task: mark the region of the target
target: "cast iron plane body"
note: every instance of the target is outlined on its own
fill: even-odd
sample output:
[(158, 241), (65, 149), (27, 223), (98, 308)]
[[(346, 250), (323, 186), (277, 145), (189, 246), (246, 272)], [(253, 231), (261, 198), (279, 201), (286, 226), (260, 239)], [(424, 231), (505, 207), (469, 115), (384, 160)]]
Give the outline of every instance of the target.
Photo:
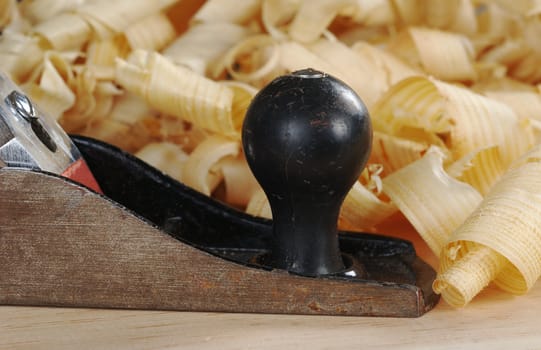
[(439, 298), (430, 288), (435, 275), (432, 268), (418, 258), (412, 245), (405, 240), (355, 232), (339, 232), (340, 251), (362, 272), (355, 276), (340, 274), (317, 277), (305, 277), (262, 264), (272, 245), (272, 221), (252, 217), (196, 192), (121, 150), (102, 142), (82, 137), (72, 137), (88, 163), (105, 195), (100, 195), (63, 177), (38, 171), (4, 168), (0, 172), (0, 304), (203, 311), (415, 317), (420, 316), (435, 306)]

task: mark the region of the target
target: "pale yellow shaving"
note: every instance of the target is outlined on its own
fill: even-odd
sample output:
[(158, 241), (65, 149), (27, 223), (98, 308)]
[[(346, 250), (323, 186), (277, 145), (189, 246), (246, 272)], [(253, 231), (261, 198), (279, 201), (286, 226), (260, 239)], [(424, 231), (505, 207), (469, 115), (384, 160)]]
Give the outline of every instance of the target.
[(541, 274), (541, 232), (539, 228), (541, 223), (541, 180), (539, 176), (541, 169), (539, 146), (512, 167), (490, 191), (480, 205), (452, 235), (441, 257), (440, 273), (434, 285), (435, 290), (440, 293), (453, 306), (462, 306), (469, 302), (483, 287), (493, 280), (499, 287), (516, 294), (522, 294), (529, 290)]
[(421, 0), (392, 0), (392, 3), (395, 8), (397, 13), (398, 20), (397, 22), (409, 25), (416, 25), (422, 22), (424, 18), (424, 12), (421, 8)]
[(526, 124), (521, 123), (516, 115), (508, 106), (460, 87), (429, 78), (414, 77), (404, 80), (390, 88), (373, 109), (372, 116), (375, 130), (386, 134), (409, 138), (415, 140), (449, 148), (456, 160), (479, 148), (493, 146), (502, 146), (501, 153), (503, 165), (506, 165), (533, 145), (533, 133), (530, 127)]
[(478, 16), (478, 29), (485, 44), (501, 43), (500, 39), (505, 38), (514, 37), (520, 30), (520, 25), (517, 21), (517, 18), (515, 14), (501, 7), (497, 4), (493, 2), (486, 2), (480, 9)]
[(396, 14), (391, 1), (385, 0), (357, 0), (357, 6), (350, 10), (353, 13), (343, 13), (351, 18), (356, 22), (361, 23), (366, 26), (377, 26), (392, 25), (396, 20)]
[(257, 94), (258, 90), (252, 86), (246, 83), (229, 81), (225, 81), (220, 83), (230, 89), (233, 93), (233, 97), (231, 113), (231, 120), (233, 124), (234, 129), (240, 131), (248, 108), (252, 100), (255, 96)]
[(502, 102), (510, 107), (516, 114), (519, 119), (530, 119), (541, 120), (541, 95), (539, 92), (521, 91), (487, 91), (483, 94), (494, 100)]
[[(541, 43), (539, 43), (539, 38), (541, 34), (541, 21), (539, 17), (540, 12), (536, 14), (538, 15), (530, 16), (526, 17), (523, 29), (524, 37), (525, 42), (530, 46), (535, 53), (541, 53)], [(541, 9), (541, 2), (538, 8)]]
[(229, 50), (224, 59), (224, 64), (228, 73), (236, 80), (260, 87), (264, 86), (277, 76), (284, 72), (284, 69), (280, 63), (280, 55), (282, 54), (278, 44), (275, 39), (270, 36), (264, 35), (258, 35), (249, 37), (241, 41)]
[(270, 205), (267, 199), (266, 195), (262, 189), (257, 189), (254, 193), (248, 203), (245, 212), (251, 215), (267, 218), (272, 218), (272, 213)]
[(250, 19), (256, 14), (260, 7), (261, 0), (244, 0), (236, 2), (233, 5), (230, 0), (208, 0), (194, 16), (193, 19), (196, 22), (207, 22), (212, 23), (221, 22), (225, 22), (241, 24), (244, 23)]
[[(340, 78), (356, 91), (355, 92), (362, 97), (364, 103), (370, 108), (376, 101), (389, 87), (389, 82), (384, 65), (374, 60), (372, 56), (366, 55), (360, 50), (353, 50), (340, 42), (323, 39), (309, 46), (310, 50), (333, 67), (334, 75)], [(370, 77), (371, 84), (366, 84), (366, 79)]]
[(302, 5), (302, 0), (262, 0), (262, 14), (261, 16), (262, 22), (267, 32), (276, 39), (285, 39), (288, 37), (285, 30), (290, 22), (294, 17), (298, 9)]
[(446, 115), (451, 116), (454, 124), (451, 130), (450, 139), (451, 149), (456, 157), (460, 157), (479, 147), (484, 147), (496, 145), (501, 146), (502, 161), (504, 166), (533, 146), (533, 134), (528, 125), (519, 122), (518, 117), (510, 108), (503, 104), (459, 87), (431, 79), (445, 101), (445, 107)]
[(493, 146), (469, 153), (446, 168), (447, 173), (459, 180), (469, 184), (484, 196), (489, 190), (505, 171), (505, 168), (501, 158), (498, 146)]
[(371, 45), (363, 41), (359, 41), (352, 45), (352, 49), (365, 60), (371, 61), (371, 66), (375, 65), (383, 69), (385, 78), (387, 83), (387, 88), (406, 78), (414, 76), (421, 76), (425, 73), (407, 64), (396, 56), (386, 51), (375, 45)]
[[(219, 165), (221, 171), (223, 175), (223, 182), (225, 186), (225, 201), (230, 204), (244, 209), (248, 204), (254, 195), (254, 193), (260, 189), (260, 187), (253, 175), (243, 155), (239, 154), (237, 157), (230, 156), (223, 158)], [(243, 186), (238, 186), (239, 182), (243, 184)]]
[(309, 43), (319, 39), (327, 27), (335, 17), (342, 11), (351, 11), (350, 8), (355, 6), (355, 1), (349, 0), (304, 0), (301, 5), (289, 28), (289, 34), (293, 40), (303, 43)]
[(59, 0), (37, 1), (22, 1), (20, 5), (20, 9), (25, 18), (29, 19), (32, 23), (39, 23), (60, 15), (64, 12), (74, 10), (85, 2), (85, 0)]
[(73, 79), (71, 68), (68, 62), (60, 55), (50, 51), (46, 56), (43, 68), (39, 82), (28, 85), (27, 91), (33, 100), (42, 108), (48, 111), (48, 114), (55, 119), (59, 119), (62, 114), (74, 105), (76, 96), (66, 82)]
[(392, 203), (385, 202), (379, 198), (371, 191), (366, 188), (358, 181), (357, 181), (349, 192), (345, 199), (339, 216), (355, 228), (362, 229), (369, 229), (382, 222), (396, 212), (397, 210), (396, 206)]
[(528, 54), (524, 56), (524, 58), (513, 66), (511, 68), (509, 71), (509, 75), (514, 78), (520, 80), (531, 83), (539, 82), (541, 78), (541, 72), (537, 68), (541, 62), (541, 53), (532, 52), (528, 52)]
[(96, 0), (83, 4), (74, 11), (89, 23), (95, 34), (98, 38), (105, 39), (115, 34), (120, 33), (127, 29), (131, 24), (135, 23), (152, 14), (158, 12), (174, 3), (176, 0), (162, 0), (158, 1), (136, 0), (117, 0), (113, 1), (107, 0)]
[(475, 6), (471, 0), (435, 0), (433, 1), (423, 2), (426, 22), (431, 27), (467, 34), (474, 34), (477, 29), (476, 11)]
[(370, 157), (370, 163), (378, 163), (383, 165), (383, 174), (386, 175), (391, 173), (421, 158), (429, 147), (429, 143), (422, 143), (399, 137), (382, 133), (383, 132), (374, 131), (373, 138), (372, 151)]
[(162, 13), (156, 13), (130, 25), (124, 32), (124, 35), (131, 49), (161, 50), (171, 42), (175, 38), (176, 34), (174, 27), (168, 18)]
[(137, 157), (165, 173), (175, 179), (180, 181), (182, 177), (184, 162), (188, 159), (188, 155), (182, 150), (182, 148), (175, 144), (167, 142), (162, 142), (160, 143), (149, 143), (135, 154)]
[(454, 17), (450, 24), (448, 28), (450, 31), (465, 34), (472, 35), (476, 33), (478, 29), (477, 14), (476, 5), (470, 0), (456, 0), (452, 2), (457, 6), (455, 14), (454, 12)]
[(100, 118), (102, 119), (96, 119), (89, 122), (85, 129), (79, 132), (82, 135), (102, 140), (130, 152), (134, 152), (140, 149), (152, 140), (146, 135), (142, 135), (134, 132), (133, 127), (124, 123), (110, 119)]
[(468, 303), (500, 273), (503, 266), (507, 263), (504, 257), (497, 253), (493, 250), (483, 245), (473, 244), (471, 248), (466, 248), (468, 242), (463, 242), (456, 245), (449, 246), (450, 254), (454, 255), (462, 252), (461, 256), (454, 257), (453, 267), (440, 273), (432, 286), (437, 293), (441, 294), (446, 302), (455, 307), (462, 307)]
[(87, 64), (88, 66), (92, 66), (92, 70), (99, 66), (102, 69), (111, 68), (113, 76), (108, 79), (114, 78), (114, 67), (116, 58), (121, 57), (125, 57), (129, 51), (128, 46), (123, 37), (116, 37), (105, 40), (93, 41), (88, 44), (86, 56)]
[(436, 148), (431, 148), (424, 157), (393, 173), (383, 180), (383, 191), (406, 217), (427, 243), (430, 248), (435, 254), (439, 255), (451, 232), (460, 225), (482, 200), (481, 195), (472, 187), (449, 176), (443, 169), (443, 162), (444, 154)]
[(28, 78), (31, 73), (43, 60), (45, 43), (38, 38), (34, 37), (26, 36), (16, 33), (3, 33), (0, 43), (0, 69), (10, 76), (17, 84), (23, 82)]
[(195, 150), (190, 154), (188, 159), (184, 165), (184, 170), (182, 176), (182, 181), (187, 185), (209, 196), (219, 183), (222, 175), (221, 170), (213, 167), (219, 160), (227, 156), (236, 156), (239, 152), (239, 146), (238, 142), (219, 136), (215, 135), (209, 137), (199, 144)]
[(309, 67), (315, 69), (331, 74), (340, 79), (345, 80), (347, 77), (342, 69), (330, 63), (296, 42), (289, 41), (283, 43), (279, 46), (280, 54), (280, 66), (284, 68), (287, 72), (291, 72)]
[(80, 16), (69, 13), (63, 13), (38, 24), (34, 27), (34, 31), (43, 37), (54, 49), (61, 50), (78, 49), (88, 41), (92, 33), (91, 28), (85, 20)]
[(457, 0), (432, 0), (425, 3), (425, 13), (426, 23), (431, 27), (442, 28), (446, 28), (450, 26), (452, 21), (456, 15), (457, 8), (456, 3), (457, 5)]
[(83, 68), (78, 73), (70, 84), (76, 95), (76, 102), (72, 109), (63, 116), (62, 120), (70, 122), (65, 125), (65, 128), (71, 132), (87, 125), (91, 119), (90, 117), (96, 105), (96, 101), (94, 94), (97, 84), (96, 78), (90, 69)]
[(423, 130), (432, 135), (426, 135), (423, 140), (415, 140), (420, 142), (425, 141), (438, 142), (434, 135), (449, 133), (453, 127), (451, 117), (445, 113), (445, 103), (434, 84), (428, 78), (414, 77), (404, 80), (393, 86), (380, 99), (372, 110), (372, 115), (374, 129), (390, 135), (401, 136), (413, 129)]
[(119, 98), (117, 98), (114, 107), (108, 116), (110, 118), (128, 124), (133, 124), (144, 119), (149, 116), (152, 112), (148, 105), (139, 97), (133, 94), (129, 93), (125, 93)]
[(9, 24), (14, 16), (17, 14), (16, 0), (0, 0), (0, 30), (1, 30)]
[(129, 61), (117, 60), (116, 81), (129, 91), (134, 93), (146, 100), (149, 105), (163, 112), (193, 123), (201, 128), (231, 136), (238, 135), (239, 131), (234, 125), (231, 112), (234, 94), (231, 89), (198, 75), (187, 68), (175, 65), (158, 53), (138, 50), (134, 53)]
[(540, 3), (536, 0), (494, 0), (494, 2), (500, 6), (505, 10), (516, 14), (527, 15), (532, 15), (538, 12), (540, 8)]
[(502, 43), (489, 49), (482, 54), (480, 58), (482, 62), (488, 62), (504, 64), (509, 65), (515, 64), (526, 57), (530, 52), (529, 48), (526, 45), (523, 40), (507, 40)]
[(428, 73), (440, 79), (454, 81), (470, 81), (476, 79), (476, 73), (473, 66), (473, 47), (468, 38), (462, 35), (431, 29), (416, 27), (412, 27), (396, 39), (390, 46), (391, 51), (413, 65), (420, 65)]
[(211, 77), (216, 77), (221, 74), (224, 68), (222, 61), (223, 57), (228, 50), (243, 39), (247, 37), (248, 31), (243, 27), (233, 23), (223, 22), (205, 22), (194, 26), (188, 30), (185, 34), (179, 37), (164, 50), (163, 55), (176, 63), (190, 68), (195, 72), (201, 75), (206, 75), (208, 72)]

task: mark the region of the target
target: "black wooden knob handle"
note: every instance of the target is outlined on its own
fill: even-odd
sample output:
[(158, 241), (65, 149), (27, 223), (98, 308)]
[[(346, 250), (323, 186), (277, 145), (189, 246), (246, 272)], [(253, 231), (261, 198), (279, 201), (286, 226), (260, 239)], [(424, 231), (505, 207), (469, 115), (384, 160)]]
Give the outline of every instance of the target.
[(315, 276), (340, 272), (345, 268), (338, 244), (337, 223), (340, 208), (347, 193), (359, 176), (369, 156), (372, 137), (371, 124), (366, 107), (356, 93), (343, 82), (324, 73), (310, 69), (305, 69), (276, 79), (258, 93), (248, 109), (242, 130), (243, 146), (249, 166), (268, 197), (273, 213), (274, 244), (271, 256), (272, 266), (308, 276)]

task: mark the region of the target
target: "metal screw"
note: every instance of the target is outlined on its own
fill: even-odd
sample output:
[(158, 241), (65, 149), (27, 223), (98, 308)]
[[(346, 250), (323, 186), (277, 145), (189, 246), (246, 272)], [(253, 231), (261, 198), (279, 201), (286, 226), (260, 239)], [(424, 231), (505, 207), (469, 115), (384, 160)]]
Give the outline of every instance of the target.
[(18, 92), (19, 91), (13, 90), (7, 97), (7, 101), (15, 112), (28, 121), (32, 123), (32, 119), (37, 119), (34, 108), (31, 102), (27, 96)]
[(53, 153), (57, 151), (57, 145), (43, 126), (36, 115), (33, 104), (27, 96), (15, 90), (6, 97), (6, 101), (10, 106), (15, 114), (16, 113), (28, 122), (29, 122), (34, 133), (43, 144)]

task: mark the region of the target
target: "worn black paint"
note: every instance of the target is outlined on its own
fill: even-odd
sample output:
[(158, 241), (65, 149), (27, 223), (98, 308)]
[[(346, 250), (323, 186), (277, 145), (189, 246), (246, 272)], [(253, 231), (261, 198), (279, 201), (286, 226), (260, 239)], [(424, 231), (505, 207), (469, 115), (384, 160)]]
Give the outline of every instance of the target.
[(305, 275), (315, 276), (336, 273), (346, 268), (339, 250), (337, 235), (337, 221), (342, 202), (364, 167), (369, 156), (372, 138), (371, 124), (366, 107), (356, 93), (344, 83), (333, 77), (315, 70), (307, 69), (277, 78), (259, 92), (250, 105), (243, 126), (242, 135), (245, 154), (251, 169), (266, 193), (271, 205), (274, 221), (274, 239), (271, 262), (274, 266)]
[[(88, 164), (105, 195), (112, 200), (171, 235), (180, 241), (222, 258), (255, 268), (269, 270), (276, 267), (265, 264), (259, 257), (268, 255), (272, 249), (273, 234), (271, 221), (250, 216), (204, 195), (171, 178), (131, 155), (103, 142), (80, 136), (71, 136)], [(392, 284), (417, 286), (421, 290), (425, 305), (434, 305), (440, 297), (432, 292), (431, 284), (435, 277), (435, 270), (418, 258), (411, 243), (404, 240), (373, 234), (340, 231), (338, 234), (340, 251), (355, 261), (363, 270), (361, 275), (353, 276), (334, 274), (318, 277), (342, 280), (346, 283), (367, 283), (375, 286)]]

